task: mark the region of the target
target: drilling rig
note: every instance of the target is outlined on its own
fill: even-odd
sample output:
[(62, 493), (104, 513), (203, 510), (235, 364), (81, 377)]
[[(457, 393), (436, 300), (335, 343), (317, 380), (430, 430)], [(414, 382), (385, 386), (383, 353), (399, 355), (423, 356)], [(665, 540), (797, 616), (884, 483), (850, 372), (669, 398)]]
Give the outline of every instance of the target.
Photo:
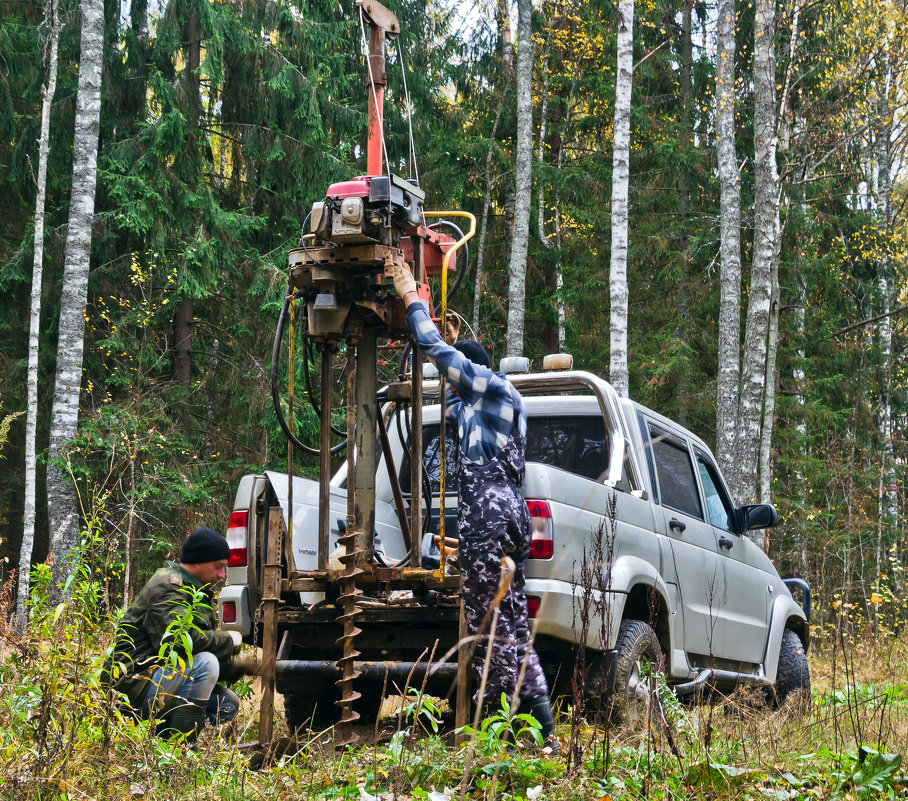
[[(418, 348), (409, 346), (404, 305), (382, 273), (386, 256), (406, 259), (418, 284), (418, 292), (436, 318), (444, 320), (447, 298), (462, 279), (467, 260), (464, 245), (475, 229), (475, 218), (463, 212), (436, 212), (425, 210), (425, 194), (416, 181), (392, 174), (383, 136), (383, 105), (386, 82), (385, 45), (398, 37), (400, 29), (396, 15), (374, 0), (356, 0), (363, 33), (368, 29), (367, 77), (368, 111), (367, 174), (330, 185), (323, 198), (312, 204), (298, 247), (289, 253), (287, 292), (278, 324), (272, 361), (272, 392), (278, 418), (288, 440), (288, 522), (274, 514), (268, 528), (262, 597), (263, 649), (265, 657), (260, 742), (270, 741), (282, 593), (318, 591), (333, 599), (342, 633), (335, 643), (339, 715), (335, 740), (342, 745), (356, 742), (356, 682), (363, 668), (357, 646), (361, 596), (378, 585), (383, 592), (429, 587), (456, 592), (460, 577), (447, 574), (442, 508), (439, 568), (423, 569), (420, 556), (424, 480), (422, 458), (422, 360)], [(317, 566), (314, 570), (296, 571), (292, 548), (294, 453), (300, 449), (319, 458), (319, 509)], [(391, 565), (376, 563), (374, 543), (377, 447), (385, 456), (407, 557)], [(317, 449), (297, 439), (293, 421), (296, 348), (319, 364), (320, 391), (315, 393), (306, 374), (308, 396), (319, 417), (320, 434)], [(406, 508), (393, 462), (381, 406), (385, 401), (410, 407), (410, 511)], [(338, 567), (329, 557), (331, 455), (347, 448), (347, 509)], [(332, 386), (338, 354), (343, 354), (346, 385), (346, 427), (332, 425)], [(399, 380), (379, 390), (376, 375), (380, 349), (401, 349)], [(286, 332), (289, 342), (289, 398), (285, 401), (277, 369)], [(463, 663), (458, 668), (458, 717), (463, 723), (467, 704)], [(470, 223), (466, 234), (449, 217), (465, 217)], [(441, 289), (433, 299), (430, 279)]]

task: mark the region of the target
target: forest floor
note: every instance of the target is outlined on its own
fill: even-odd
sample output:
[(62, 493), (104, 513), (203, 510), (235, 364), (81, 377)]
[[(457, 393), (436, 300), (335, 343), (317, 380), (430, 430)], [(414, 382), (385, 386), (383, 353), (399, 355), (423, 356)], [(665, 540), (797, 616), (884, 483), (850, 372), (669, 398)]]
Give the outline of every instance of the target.
[(104, 639), (86, 631), (84, 619), (63, 624), (61, 613), (52, 609), (26, 637), (0, 629), (0, 798), (7, 799), (335, 799), (524, 799), (538, 801), (583, 798), (603, 800), (707, 798), (737, 799), (856, 798), (908, 798), (908, 770), (902, 759), (908, 748), (908, 637), (854, 637), (814, 644), (809, 655), (814, 692), (806, 710), (768, 708), (740, 695), (684, 706), (664, 686), (659, 689), (660, 704), (634, 726), (608, 727), (585, 720), (572, 721), (569, 703), (561, 706), (557, 728), (562, 754), (549, 756), (530, 746), (511, 747), (498, 729), (509, 727), (505, 718), (488, 720), (461, 747), (455, 746), (453, 729), (432, 701), (411, 696), (377, 726), (360, 726), (361, 745), (334, 749), (331, 730), (315, 732), (291, 748), (279, 713), (275, 735), (283, 750), (269, 755), (243, 744), (256, 741), (257, 693), (254, 685), (245, 685), (241, 715), (229, 731), (205, 729), (196, 750), (179, 743), (165, 743), (150, 735), (149, 724), (136, 722), (107, 703), (95, 680), (104, 655)]

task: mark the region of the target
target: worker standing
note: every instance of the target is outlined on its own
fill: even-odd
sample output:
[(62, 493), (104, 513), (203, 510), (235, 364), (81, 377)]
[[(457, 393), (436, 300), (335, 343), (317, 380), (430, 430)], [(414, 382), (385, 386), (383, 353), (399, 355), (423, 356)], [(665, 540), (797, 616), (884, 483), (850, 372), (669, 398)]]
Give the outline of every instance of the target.
[[(454, 396), (447, 412), (456, 421), (459, 445), (457, 452), (459, 498), (458, 529), (465, 620), (469, 634), (475, 636), (499, 589), (502, 559), (511, 557), (515, 568), (507, 592), (501, 600), (483, 699), (474, 699), (488, 710), (498, 709), (502, 692), (513, 705), (519, 671), (526, 661), (524, 677), (519, 690), (522, 711), (530, 712), (539, 722), (545, 746), (558, 750), (547, 684), (529, 634), (525, 587), (525, 563), (530, 549), (530, 524), (528, 510), (520, 489), (525, 475), (526, 413), (519, 392), (503, 374), (492, 372), (489, 354), (475, 340), (457, 341), (460, 325), (447, 320), (445, 340), (440, 335), (417, 291), (415, 280), (406, 264), (387, 256), (384, 269), (406, 306), (408, 328), (419, 346), (449, 382)], [(484, 633), (474, 654), (474, 667), (481, 676), (489, 637)]]

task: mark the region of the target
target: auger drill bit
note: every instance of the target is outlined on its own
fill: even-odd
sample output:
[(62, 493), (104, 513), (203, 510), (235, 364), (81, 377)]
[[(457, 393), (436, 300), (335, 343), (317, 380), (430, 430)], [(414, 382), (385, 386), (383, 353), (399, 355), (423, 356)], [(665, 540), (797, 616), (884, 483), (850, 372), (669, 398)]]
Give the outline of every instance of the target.
[(361, 694), (354, 689), (353, 683), (360, 673), (355, 667), (355, 659), (361, 654), (354, 646), (355, 637), (362, 632), (356, 625), (355, 617), (360, 610), (356, 600), (363, 592), (356, 586), (356, 577), (364, 572), (357, 565), (357, 559), (361, 551), (356, 546), (356, 532), (350, 531), (339, 538), (338, 543), (344, 547), (345, 553), (339, 558), (345, 569), (339, 580), (340, 593), (338, 600), (343, 612), (335, 619), (343, 625), (343, 633), (335, 644), (342, 647), (342, 657), (336, 662), (343, 676), (335, 683), (341, 692), (341, 699), (335, 702), (341, 708), (341, 718), (338, 724), (338, 744), (343, 745), (353, 744), (358, 740), (358, 736), (352, 732), (351, 726), (361, 716), (353, 708), (353, 702), (360, 698)]
[[(337, 663), (342, 675), (335, 685), (340, 689), (341, 698), (335, 702), (341, 711), (341, 718), (337, 726), (338, 745), (354, 744), (359, 738), (352, 731), (352, 725), (360, 716), (353, 708), (353, 702), (362, 696), (353, 688), (353, 682), (360, 672), (355, 669), (355, 658), (361, 654), (354, 647), (355, 637), (362, 632), (355, 624), (356, 615), (359, 610), (356, 601), (362, 591), (356, 587), (356, 577), (364, 571), (357, 565), (361, 549), (357, 547), (357, 533), (353, 524), (355, 517), (354, 484), (348, 487), (347, 508), (347, 525), (345, 533), (338, 539), (338, 544), (344, 547), (344, 555), (339, 558), (345, 570), (338, 580), (340, 591), (338, 600), (343, 612), (335, 619), (343, 625), (343, 633), (335, 644), (342, 647), (342, 655)], [(355, 427), (356, 343), (352, 341), (348, 344), (347, 363), (347, 426), (348, 442), (352, 444), (347, 453), (348, 476), (354, 476), (354, 449), (352, 445)]]

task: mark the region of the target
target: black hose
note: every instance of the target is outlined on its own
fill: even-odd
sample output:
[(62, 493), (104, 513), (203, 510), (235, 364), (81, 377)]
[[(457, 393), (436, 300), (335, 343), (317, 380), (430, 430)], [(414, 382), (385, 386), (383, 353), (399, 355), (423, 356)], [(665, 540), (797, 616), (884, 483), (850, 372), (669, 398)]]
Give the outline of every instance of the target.
[[(291, 297), (289, 293), (285, 298), (278, 321), (272, 353), (272, 361), (270, 374), (273, 404), (280, 427), (289, 441), (306, 453), (312, 455), (319, 455), (321, 449), (312, 447), (300, 441), (290, 429), (288, 425), (281, 406), (278, 384), (278, 368), (282, 342)], [(345, 440), (330, 448), (330, 453), (335, 454), (347, 447), (347, 438)]]

